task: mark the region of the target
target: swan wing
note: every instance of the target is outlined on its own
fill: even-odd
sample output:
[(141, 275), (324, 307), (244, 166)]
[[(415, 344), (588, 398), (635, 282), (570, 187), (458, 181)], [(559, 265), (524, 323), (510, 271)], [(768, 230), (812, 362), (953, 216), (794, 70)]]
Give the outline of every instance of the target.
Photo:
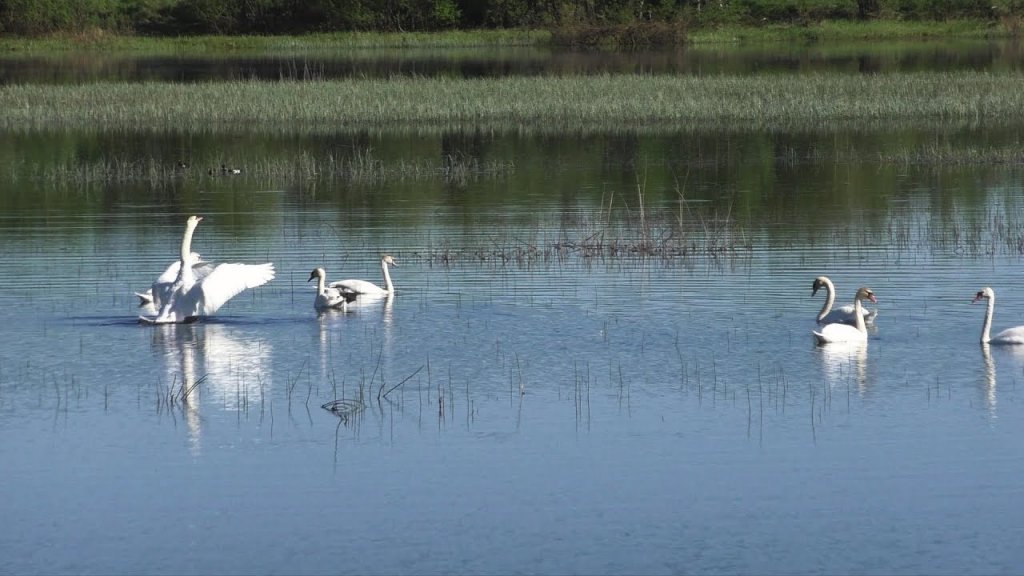
[(368, 281), (356, 279), (349, 279), (332, 282), (327, 286), (356, 294), (387, 294), (386, 290)]
[(319, 293), (316, 299), (315, 306), (318, 310), (333, 308), (344, 308), (350, 302), (356, 299), (357, 294), (353, 292), (342, 291), (336, 288), (326, 287), (323, 292)]
[[(832, 323), (840, 323), (852, 325), (856, 323), (854, 305), (850, 304), (837, 307), (827, 314), (820, 323), (826, 325)], [(862, 308), (862, 313), (866, 322), (873, 322), (878, 313), (877, 309), (872, 309)]]
[(217, 265), (206, 275), (199, 279), (189, 292), (196, 305), (196, 313), (200, 315), (209, 315), (215, 312), (232, 298), (246, 289), (258, 287), (275, 278), (274, 264), (270, 263), (256, 265), (236, 263), (226, 263)]
[[(154, 282), (147, 293), (135, 293), (140, 299), (140, 306), (151, 304), (158, 309), (168, 300), (174, 288), (180, 269), (180, 260), (174, 260)], [(195, 279), (201, 279), (210, 274), (216, 268), (212, 263), (199, 261), (191, 265)]]
[(153, 304), (153, 296), (152, 289), (150, 289), (145, 292), (135, 292), (134, 294), (139, 300), (139, 306), (141, 307)]
[[(163, 303), (167, 301), (174, 288), (180, 269), (180, 260), (174, 260), (158, 277), (153, 283), (149, 292), (149, 303), (158, 309), (162, 307)], [(143, 302), (140, 306), (146, 304), (147, 302)]]
[(993, 336), (990, 341), (991, 344), (1024, 344), (1024, 326), (1018, 326), (1016, 327), (1006, 329)]
[(820, 331), (812, 331), (818, 343), (850, 342), (863, 341), (867, 341), (867, 334), (848, 324), (837, 323), (833, 323), (822, 327)]

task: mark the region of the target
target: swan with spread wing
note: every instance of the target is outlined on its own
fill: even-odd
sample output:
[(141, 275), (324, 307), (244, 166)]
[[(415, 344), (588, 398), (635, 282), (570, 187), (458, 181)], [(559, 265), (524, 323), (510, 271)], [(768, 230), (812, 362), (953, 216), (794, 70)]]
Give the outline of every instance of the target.
[(158, 324), (191, 322), (213, 314), (235, 296), (245, 290), (263, 285), (275, 277), (275, 271), (272, 263), (254, 265), (238, 263), (223, 263), (215, 265), (205, 274), (198, 273), (195, 266), (197, 262), (191, 251), (192, 238), (202, 216), (189, 216), (182, 240), (177, 274), (170, 286), (154, 284), (152, 291), (154, 302), (158, 298), (162, 300), (155, 316), (140, 316), (140, 322)]

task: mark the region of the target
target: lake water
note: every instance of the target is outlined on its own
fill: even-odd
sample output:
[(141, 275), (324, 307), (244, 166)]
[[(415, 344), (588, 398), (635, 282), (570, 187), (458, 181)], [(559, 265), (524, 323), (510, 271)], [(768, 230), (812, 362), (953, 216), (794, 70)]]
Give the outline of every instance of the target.
[[(0, 134), (0, 236), (6, 253), (0, 261), (0, 573), (105, 574), (777, 573), (972, 574), (1015, 573), (1024, 564), (1021, 492), (1024, 475), (1024, 347), (979, 346), (984, 307), (970, 300), (986, 284), (996, 289), (995, 330), (1024, 323), (1024, 292), (1019, 287), (1024, 221), (1021, 168), (1010, 164), (916, 165), (866, 160), (898, 142), (1013, 143), (1022, 127), (996, 130), (921, 130), (794, 134), (409, 135), (29, 134)], [(196, 324), (154, 327), (137, 324), (136, 298), (175, 257), (187, 215), (203, 214), (193, 247), (209, 260), (276, 264), (276, 280), (236, 297), (213, 318)], [(835, 280), (842, 304), (863, 284), (877, 293), (879, 314), (866, 347), (816, 346), (810, 333), (823, 296), (810, 297), (812, 280), (823, 273)], [(309, 270), (324, 265), (331, 280), (352, 276), (380, 282), (379, 256), (394, 255), (396, 296), (320, 317), (313, 309)], [(374, 178), (304, 178), (277, 166), (326, 151), (371, 150), (384, 166)], [(246, 169), (238, 178), (206, 173), (225, 160)], [(469, 170), (456, 178), (444, 171), (453, 157)], [(178, 157), (193, 165), (180, 173), (171, 168)]]

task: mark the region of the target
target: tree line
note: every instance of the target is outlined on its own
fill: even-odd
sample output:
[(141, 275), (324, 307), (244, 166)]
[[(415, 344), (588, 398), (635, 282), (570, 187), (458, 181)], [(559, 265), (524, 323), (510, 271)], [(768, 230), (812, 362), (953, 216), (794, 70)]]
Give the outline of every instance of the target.
[(900, 20), (995, 19), (1022, 14), (1023, 0), (567, 0), (0, 0), (0, 33), (10, 35), (32, 35), (99, 30), (140, 35), (265, 34), (294, 34), (347, 31), (394, 32), (518, 28), (559, 30), (578, 26), (621, 27), (649, 23), (697, 27), (723, 24), (760, 25), (767, 23), (798, 24), (826, 20), (896, 19)]

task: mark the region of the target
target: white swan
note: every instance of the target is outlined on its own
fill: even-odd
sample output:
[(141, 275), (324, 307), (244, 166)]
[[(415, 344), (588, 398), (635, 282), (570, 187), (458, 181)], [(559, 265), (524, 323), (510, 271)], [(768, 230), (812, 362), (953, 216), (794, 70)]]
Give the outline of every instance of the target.
[(187, 219), (186, 228), (182, 240), (178, 273), (155, 317), (140, 316), (140, 321), (154, 324), (192, 322), (203, 316), (209, 316), (215, 312), (233, 297), (246, 289), (261, 286), (276, 277), (273, 263), (254, 265), (235, 263), (224, 263), (216, 265), (207, 275), (199, 278), (195, 271), (190, 248), (193, 234), (202, 217), (192, 216)]
[(994, 309), (995, 297), (993, 289), (988, 286), (979, 291), (976, 295), (971, 304), (983, 299), (988, 299), (986, 314), (983, 325), (980, 342), (988, 344), (1024, 344), (1024, 326), (1018, 326), (1006, 329), (1000, 332), (993, 337), (990, 337), (990, 331)]
[(347, 309), (347, 304), (355, 300), (358, 293), (344, 289), (326, 285), (326, 273), (324, 268), (318, 267), (311, 272), (308, 282), (317, 279), (317, 294), (314, 301), (314, 306), (317, 311), (324, 311), (332, 309)]
[(874, 303), (878, 303), (872, 290), (866, 287), (860, 287), (856, 293), (854, 301), (854, 313), (855, 325), (840, 323), (829, 323), (817, 331), (812, 332), (819, 344), (843, 342), (867, 342), (867, 335), (861, 300), (867, 299)]
[[(826, 288), (826, 300), (816, 319), (819, 324), (842, 323), (853, 325), (857, 322), (854, 313), (854, 305), (846, 305), (833, 309), (835, 297), (835, 286), (827, 276), (818, 276), (812, 284), (812, 298), (820, 288)], [(871, 310), (864, 308), (862, 314), (866, 322), (872, 323), (877, 315), (877, 309)]]
[[(172, 286), (178, 275), (181, 263), (181, 259), (175, 259), (145, 292), (135, 292), (134, 295), (139, 298), (139, 307), (152, 307), (154, 315), (169, 294)], [(208, 262), (201, 260), (201, 255), (193, 251), (190, 255), (195, 275), (198, 279), (206, 276), (213, 270), (214, 266)]]
[(336, 281), (329, 284), (330, 287), (354, 293), (358, 295), (381, 296), (389, 295), (394, 293), (394, 288), (389, 273), (388, 264), (398, 266), (391, 255), (384, 254), (381, 259), (381, 266), (385, 287), (383, 288), (365, 280), (351, 279)]

